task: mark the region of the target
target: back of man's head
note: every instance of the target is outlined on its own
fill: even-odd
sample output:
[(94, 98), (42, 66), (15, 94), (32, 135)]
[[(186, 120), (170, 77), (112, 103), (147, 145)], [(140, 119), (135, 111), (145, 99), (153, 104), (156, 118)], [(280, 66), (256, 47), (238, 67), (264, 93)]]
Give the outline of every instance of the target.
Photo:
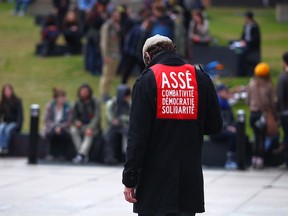
[(146, 66), (149, 64), (155, 55), (163, 51), (167, 51), (174, 52), (176, 51), (176, 46), (170, 38), (158, 34), (149, 38), (148, 38), (144, 44), (142, 52), (143, 54), (143, 60)]

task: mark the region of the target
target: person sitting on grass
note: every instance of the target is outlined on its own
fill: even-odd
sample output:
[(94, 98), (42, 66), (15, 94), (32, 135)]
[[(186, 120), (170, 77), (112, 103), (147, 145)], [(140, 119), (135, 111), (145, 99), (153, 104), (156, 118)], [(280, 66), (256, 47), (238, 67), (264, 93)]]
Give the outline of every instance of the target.
[(77, 19), (76, 13), (73, 11), (69, 11), (66, 16), (64, 23), (64, 36), (66, 44), (67, 44), (68, 52), (72, 54), (80, 54), (81, 52), (82, 47), (81, 40), (81, 33)]
[(23, 109), (21, 99), (16, 96), (14, 92), (13, 87), (11, 84), (5, 84), (2, 89), (2, 94), (0, 104), (0, 154), (7, 154), (8, 152), (8, 146), (10, 142), (12, 135), (14, 131), (20, 132), (22, 127), (23, 119)]
[(56, 19), (54, 15), (49, 15), (46, 19), (41, 33), (42, 35), (42, 48), (39, 55), (46, 56), (55, 54), (55, 49), (56, 41), (60, 33), (58, 28), (57, 25)]
[(71, 112), (71, 108), (69, 104), (66, 99), (66, 94), (65, 90), (53, 88), (53, 100), (48, 103), (46, 107), (45, 118), (45, 137), (49, 140), (50, 148), (50, 155), (49, 155), (51, 159), (60, 159), (58, 160), (64, 159), (71, 160), (73, 156), (73, 148), (71, 138), (69, 132), (69, 119)]
[(77, 156), (73, 159), (73, 163), (77, 164), (84, 163), (88, 163), (88, 156), (90, 149), (92, 145), (93, 139), (96, 136), (100, 133), (100, 124), (101, 120), (100, 116), (101, 116), (100, 104), (97, 99), (93, 97), (93, 93), (92, 89), (87, 83), (79, 87), (78, 94), (78, 99), (74, 105), (72, 113), (72, 125), (70, 131), (77, 152)]

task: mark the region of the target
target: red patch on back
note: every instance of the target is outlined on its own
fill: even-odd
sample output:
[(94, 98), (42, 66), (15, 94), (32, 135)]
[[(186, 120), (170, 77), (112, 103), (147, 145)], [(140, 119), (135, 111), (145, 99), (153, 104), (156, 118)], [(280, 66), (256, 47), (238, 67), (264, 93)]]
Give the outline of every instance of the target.
[(157, 85), (157, 113), (156, 117), (162, 119), (182, 119), (193, 120), (197, 119), (198, 115), (198, 88), (196, 76), (195, 69), (192, 65), (187, 64), (180, 66), (168, 66), (160, 64), (157, 64), (151, 67), (154, 73)]

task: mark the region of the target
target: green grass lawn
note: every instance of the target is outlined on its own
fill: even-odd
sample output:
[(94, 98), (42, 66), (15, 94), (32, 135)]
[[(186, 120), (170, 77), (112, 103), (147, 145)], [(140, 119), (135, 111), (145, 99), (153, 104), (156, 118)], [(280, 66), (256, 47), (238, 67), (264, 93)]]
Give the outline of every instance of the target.
[[(68, 98), (72, 103), (76, 96), (76, 91), (79, 85), (85, 82), (89, 83), (93, 88), (97, 97), (98, 93), (99, 78), (92, 76), (83, 69), (83, 56), (71, 56), (47, 58), (41, 58), (34, 55), (34, 49), (35, 45), (40, 39), (40, 28), (34, 25), (34, 21), (33, 17), (15, 17), (10, 15), (13, 5), (4, 3), (0, 3), (0, 86), (7, 82), (12, 83), (15, 87), (16, 92), (23, 100), (25, 111), (25, 117), (24, 130), (29, 131), (29, 108), (31, 104), (36, 103), (41, 106), (42, 116), (41, 123), (43, 124), (43, 113), (45, 105), (51, 98), (51, 91), (52, 87), (61, 87), (68, 91)], [(274, 9), (255, 9), (256, 20), (258, 21), (261, 27), (262, 37), (262, 55), (264, 60), (271, 65), (273, 80), (275, 81), (282, 68), (281, 56), (284, 51), (288, 51), (288, 25), (277, 23), (275, 19)], [(211, 32), (214, 37), (218, 38), (220, 45), (227, 45), (227, 40), (239, 38), (242, 30), (243, 19), (242, 14), (245, 12), (246, 8), (209, 8), (208, 11), (210, 22)], [(230, 86), (243, 85), (248, 84), (249, 78), (228, 78), (223, 81)], [(243, 102), (234, 107), (237, 109), (242, 108), (247, 109)], [(115, 78), (113, 86), (116, 86), (119, 82), (119, 78)]]

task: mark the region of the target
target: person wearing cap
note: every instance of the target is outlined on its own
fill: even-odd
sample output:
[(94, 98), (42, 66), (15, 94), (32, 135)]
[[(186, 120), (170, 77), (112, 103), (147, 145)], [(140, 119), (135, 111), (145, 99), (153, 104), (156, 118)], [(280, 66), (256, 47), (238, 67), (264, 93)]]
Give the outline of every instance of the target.
[(283, 69), (284, 67), (283, 73), (279, 76), (278, 81), (277, 90), (278, 110), (280, 114), (281, 124), (284, 134), (284, 138), (283, 142), (285, 146), (285, 161), (287, 169), (288, 167), (288, 52), (287, 52), (283, 54)]
[(260, 29), (258, 23), (255, 21), (253, 12), (249, 11), (248, 10), (245, 14), (245, 22), (242, 33), (241, 38), (242, 49), (242, 53), (239, 57), (239, 74), (237, 75), (242, 76), (252, 75), (255, 67), (261, 60), (261, 40)]
[(141, 216), (164, 215), (184, 215), (188, 216), (205, 211), (204, 202), (203, 177), (201, 159), (203, 139), (203, 134), (212, 134), (220, 132), (222, 125), (222, 118), (214, 86), (208, 75), (204, 72), (187, 63), (176, 54), (175, 44), (167, 37), (160, 35), (156, 35), (147, 39), (143, 47), (143, 58), (146, 68), (134, 84), (132, 95), (132, 105), (130, 115), (126, 161), (124, 165), (122, 182), (125, 186), (124, 195), (127, 201), (134, 204), (134, 212)]
[(219, 134), (213, 135), (210, 136), (210, 139), (215, 142), (223, 142), (228, 144), (228, 150), (226, 156), (225, 168), (228, 169), (237, 169), (236, 156), (235, 154), (236, 150), (236, 124), (233, 113), (231, 105), (229, 103), (229, 98), (231, 98), (231, 95), (227, 86), (223, 84), (220, 84), (216, 86), (216, 89), (223, 120), (223, 126), (221, 131)]
[(254, 78), (250, 82), (247, 87), (247, 91), (248, 95), (247, 100), (250, 112), (250, 125), (253, 130), (255, 139), (254, 142), (252, 156), (252, 166), (255, 168), (263, 168), (264, 164), (264, 145), (266, 136), (274, 136), (276, 134), (268, 134), (268, 128), (270, 129), (266, 117), (266, 113), (271, 113), (276, 120), (277, 117), (275, 101), (275, 92), (273, 84), (270, 77), (270, 66), (266, 63), (260, 63), (255, 67), (254, 74)]

